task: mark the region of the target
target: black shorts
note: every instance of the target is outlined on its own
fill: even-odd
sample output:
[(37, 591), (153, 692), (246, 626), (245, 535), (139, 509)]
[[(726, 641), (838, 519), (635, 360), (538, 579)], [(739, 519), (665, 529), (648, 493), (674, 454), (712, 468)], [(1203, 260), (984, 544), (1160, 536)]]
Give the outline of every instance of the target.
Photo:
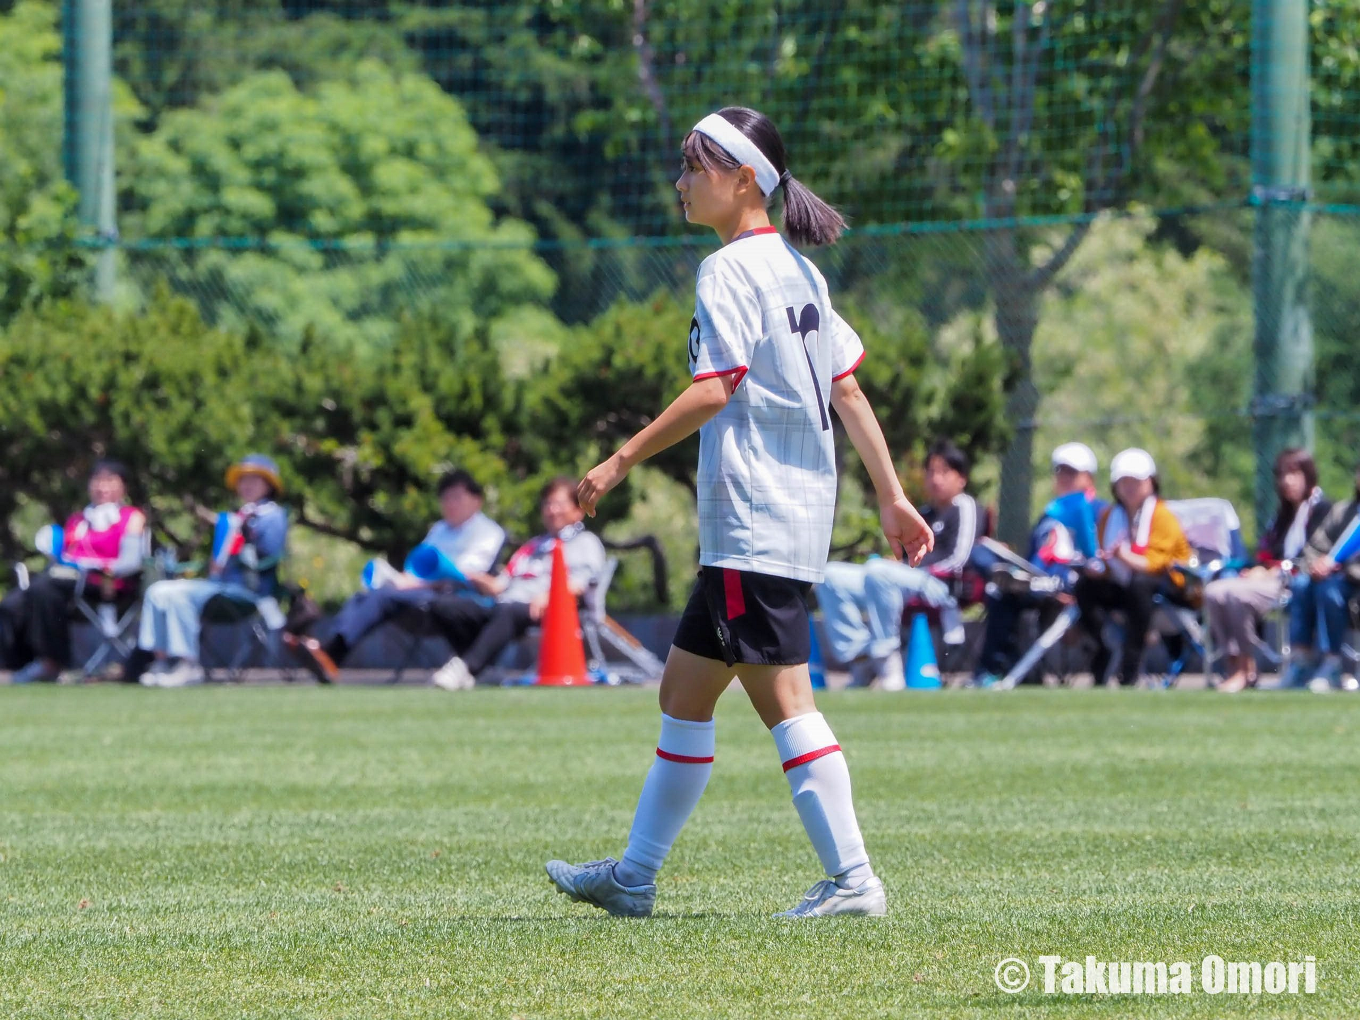
[(807, 597), (812, 584), (774, 575), (715, 567), (701, 567), (696, 585), (682, 615), (673, 643), (675, 647), (699, 656), (734, 664), (793, 665), (805, 663), (810, 659), (811, 643)]

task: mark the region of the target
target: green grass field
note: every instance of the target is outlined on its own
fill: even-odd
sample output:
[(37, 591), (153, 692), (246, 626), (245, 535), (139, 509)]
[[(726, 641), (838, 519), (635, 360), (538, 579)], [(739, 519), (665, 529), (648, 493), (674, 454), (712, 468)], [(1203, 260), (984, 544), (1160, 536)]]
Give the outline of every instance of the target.
[[(654, 691), (488, 690), (457, 697), (426, 689), (211, 688), (168, 692), (93, 688), (0, 688), (0, 1017), (662, 1017), (1354, 1017), (1360, 1007), (1360, 698), (1070, 691), (829, 694), (821, 704), (849, 756), (863, 830), (890, 894), (891, 917), (790, 924), (769, 919), (819, 877), (769, 740), (738, 692), (721, 704), (714, 780), (661, 877), (657, 916), (644, 922), (611, 919), (553, 893), (541, 870), (545, 858), (619, 855), (657, 731)], [(992, 978), (1000, 959), (1044, 955), (1194, 962), (1196, 993), (1187, 996), (1003, 995)], [(1230, 960), (1318, 960), (1314, 996), (1210, 996), (1199, 991), (1199, 960), (1211, 952)]]

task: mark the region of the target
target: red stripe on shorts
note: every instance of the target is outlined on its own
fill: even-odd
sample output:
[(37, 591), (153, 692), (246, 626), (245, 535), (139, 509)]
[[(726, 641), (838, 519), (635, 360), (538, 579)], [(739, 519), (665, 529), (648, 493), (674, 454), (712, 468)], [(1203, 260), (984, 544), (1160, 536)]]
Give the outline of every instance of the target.
[(722, 568), (726, 609), (726, 619), (731, 620), (737, 618), (745, 614), (746, 609), (739, 571), (727, 568)]
[(786, 773), (791, 769), (810, 762), (827, 755), (840, 751), (840, 745), (834, 744), (793, 757), (783, 763), (783, 769)]
[(657, 756), (665, 760), (680, 763), (693, 764), (712, 763), (714, 760), (714, 756), (701, 757), (681, 755), (665, 751), (658, 747), (656, 753)]

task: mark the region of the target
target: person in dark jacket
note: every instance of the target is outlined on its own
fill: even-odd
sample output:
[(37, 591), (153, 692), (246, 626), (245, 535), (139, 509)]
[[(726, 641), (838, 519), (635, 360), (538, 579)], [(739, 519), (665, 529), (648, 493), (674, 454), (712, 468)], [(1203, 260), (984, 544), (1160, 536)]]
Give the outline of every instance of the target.
[(1290, 608), (1291, 664), (1284, 682), (1286, 686), (1308, 685), (1313, 690), (1327, 690), (1336, 685), (1341, 673), (1341, 649), (1349, 622), (1348, 601), (1360, 588), (1360, 549), (1356, 549), (1355, 534), (1360, 524), (1360, 466), (1358, 464), (1352, 498), (1337, 502), (1310, 536), (1301, 556), (1300, 569), (1292, 582)]
[(1071, 441), (1056, 448), (1052, 455), (1054, 501), (1049, 504), (1033, 529), (1027, 559), (1038, 570), (1056, 581), (1055, 587), (1042, 595), (1029, 591), (1002, 590), (993, 585), (988, 586), (986, 622), (983, 645), (972, 684), (988, 688), (1010, 670), (1017, 660), (1015, 637), (1021, 613), (1028, 608), (1038, 608), (1042, 627), (1049, 625), (1062, 608), (1057, 593), (1070, 593), (1077, 577), (1075, 565), (1095, 554), (1095, 523), (1108, 504), (1098, 496), (1095, 488), (1096, 456), (1087, 445)]
[(885, 689), (900, 689), (906, 685), (901, 649), (901, 622), (907, 599), (916, 598), (939, 611), (945, 644), (961, 644), (964, 639), (962, 620), (952, 586), (972, 560), (976, 542), (985, 533), (986, 517), (972, 496), (965, 491), (971, 466), (967, 454), (949, 440), (938, 440), (928, 450), (925, 477), (928, 504), (920, 512), (935, 534), (934, 548), (917, 567), (893, 559), (874, 557), (863, 563), (827, 562), (824, 581), (815, 588), (826, 625), (827, 639), (837, 660), (850, 665), (855, 686), (874, 684)]
[(1321, 525), (1333, 506), (1318, 485), (1317, 469), (1313, 457), (1305, 450), (1295, 448), (1281, 451), (1274, 464), (1274, 480), (1279, 503), (1276, 515), (1259, 540), (1255, 566), (1236, 577), (1213, 581), (1205, 587), (1204, 599), (1214, 645), (1225, 650), (1231, 672), (1217, 687), (1228, 694), (1238, 692), (1257, 683), (1255, 649), (1257, 629), (1265, 615), (1280, 602), (1290, 582), (1287, 565), (1301, 558), (1309, 538)]

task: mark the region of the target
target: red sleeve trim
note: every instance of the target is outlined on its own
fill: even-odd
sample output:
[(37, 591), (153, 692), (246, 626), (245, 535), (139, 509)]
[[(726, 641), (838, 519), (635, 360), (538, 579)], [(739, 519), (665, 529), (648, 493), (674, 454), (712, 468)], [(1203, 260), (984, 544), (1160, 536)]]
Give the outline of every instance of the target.
[(702, 373), (694, 376), (692, 381), (696, 382), (712, 378), (717, 378), (730, 375), (734, 375), (733, 386), (733, 391), (738, 387), (748, 371), (748, 366), (740, 366), (735, 368), (725, 370)]
[(832, 377), (833, 382), (841, 379), (854, 373), (863, 361), (867, 352), (861, 352), (860, 356), (850, 368), (843, 372)]

